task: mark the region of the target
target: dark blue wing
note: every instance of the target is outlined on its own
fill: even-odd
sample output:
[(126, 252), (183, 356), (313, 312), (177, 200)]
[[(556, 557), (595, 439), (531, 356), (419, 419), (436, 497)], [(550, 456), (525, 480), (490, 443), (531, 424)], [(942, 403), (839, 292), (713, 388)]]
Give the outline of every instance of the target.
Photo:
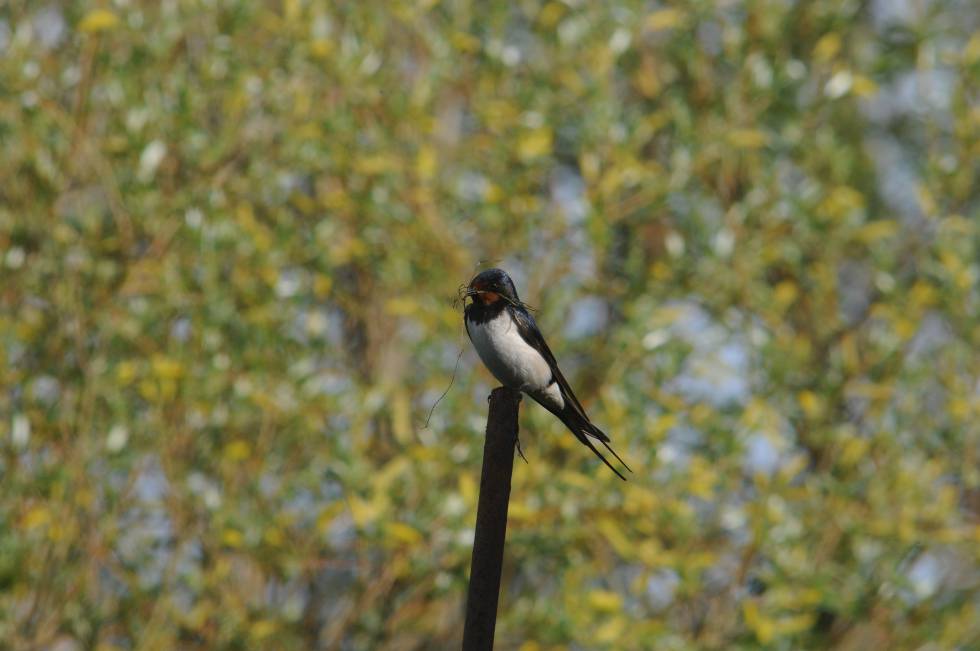
[[(544, 339), (532, 315), (524, 307), (514, 306), (509, 306), (520, 335), (525, 342), (541, 354), (548, 363), (552, 373), (570, 407), (583, 419), (587, 422), (591, 422), (561, 371), (553, 354)], [(596, 436), (602, 441), (603, 436)]]

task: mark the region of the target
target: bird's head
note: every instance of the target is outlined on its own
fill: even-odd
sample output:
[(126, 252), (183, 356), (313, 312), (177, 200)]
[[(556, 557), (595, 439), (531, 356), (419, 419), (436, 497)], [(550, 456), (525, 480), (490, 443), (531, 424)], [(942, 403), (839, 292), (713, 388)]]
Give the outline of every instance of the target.
[(506, 272), (497, 268), (493, 268), (484, 271), (477, 275), (469, 284), (464, 295), (485, 305), (489, 305), (502, 299), (514, 305), (521, 304), (513, 282)]

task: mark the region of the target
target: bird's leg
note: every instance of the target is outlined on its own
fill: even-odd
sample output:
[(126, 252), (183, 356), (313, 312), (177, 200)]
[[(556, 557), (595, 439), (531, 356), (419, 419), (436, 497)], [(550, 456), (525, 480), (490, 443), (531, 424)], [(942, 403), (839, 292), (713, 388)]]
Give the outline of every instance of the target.
[[(515, 446), (519, 455), (525, 462), (525, 463), (529, 463), (526, 457), (523, 452), (520, 441), (519, 434), (515, 438)], [(491, 399), (493, 391), (487, 398), (489, 404)], [(518, 395), (518, 401), (520, 402), (522, 397), (520, 393)], [(507, 388), (502, 386), (497, 388), (502, 389)], [(495, 391), (498, 389), (493, 389)]]
[(521, 445), (519, 434), (515, 439), (515, 446), (519, 455), (525, 462), (525, 463), (529, 463), (526, 457), (523, 452)]

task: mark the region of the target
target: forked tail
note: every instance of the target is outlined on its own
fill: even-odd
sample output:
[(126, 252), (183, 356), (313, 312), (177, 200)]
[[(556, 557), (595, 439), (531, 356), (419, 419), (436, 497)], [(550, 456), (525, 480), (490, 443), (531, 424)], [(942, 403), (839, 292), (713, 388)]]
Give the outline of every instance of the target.
[(622, 480), (626, 481), (625, 476), (610, 463), (606, 458), (593, 444), (590, 437), (600, 441), (604, 446), (628, 471), (633, 472), (609, 444), (610, 440), (608, 436), (592, 423), (582, 418), (578, 413), (571, 409), (565, 409), (558, 415), (562, 421), (576, 437), (579, 441), (588, 447), (607, 466)]

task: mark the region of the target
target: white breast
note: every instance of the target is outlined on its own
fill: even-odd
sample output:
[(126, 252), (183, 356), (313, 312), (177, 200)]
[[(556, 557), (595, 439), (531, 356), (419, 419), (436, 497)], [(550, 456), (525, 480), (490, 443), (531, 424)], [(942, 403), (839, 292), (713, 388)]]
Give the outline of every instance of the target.
[(546, 388), (551, 379), (551, 370), (545, 359), (533, 348), (524, 341), (508, 311), (504, 310), (495, 318), (481, 324), (468, 323), (468, 333), (482, 361), (495, 377), (504, 385), (529, 392), (537, 392)]

